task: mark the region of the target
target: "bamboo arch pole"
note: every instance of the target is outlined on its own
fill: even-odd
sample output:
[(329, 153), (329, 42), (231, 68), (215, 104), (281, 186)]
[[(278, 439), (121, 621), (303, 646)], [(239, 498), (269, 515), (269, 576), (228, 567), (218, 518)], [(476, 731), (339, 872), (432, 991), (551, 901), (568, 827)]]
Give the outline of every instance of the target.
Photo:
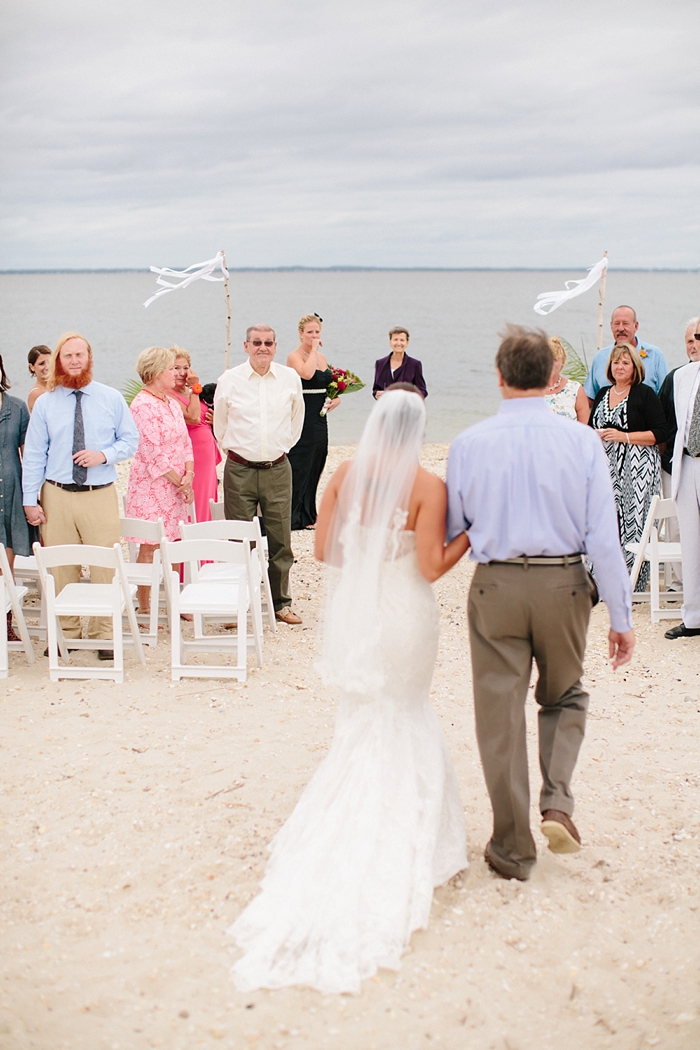
[(226, 305), (226, 335), (225, 358), (225, 370), (229, 369), (230, 344), (231, 340), (231, 313), (230, 294), (228, 270), (225, 251), (221, 250), (224, 276), (225, 303)]
[[(603, 345), (603, 308), (605, 296), (607, 271), (607, 265), (601, 276), (599, 291), (598, 314), (597, 339), (597, 350), (600, 351)], [(605, 250), (602, 256), (607, 259), (609, 251)]]

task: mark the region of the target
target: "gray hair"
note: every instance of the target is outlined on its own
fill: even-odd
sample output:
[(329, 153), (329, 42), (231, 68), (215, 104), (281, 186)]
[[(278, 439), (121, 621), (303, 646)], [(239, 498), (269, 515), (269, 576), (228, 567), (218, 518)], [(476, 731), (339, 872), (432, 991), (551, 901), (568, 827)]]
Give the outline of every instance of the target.
[(250, 342), (251, 332), (257, 332), (262, 333), (271, 332), (275, 341), (276, 341), (276, 335), (274, 330), (268, 325), (263, 323), (250, 326), (246, 331), (246, 342)]

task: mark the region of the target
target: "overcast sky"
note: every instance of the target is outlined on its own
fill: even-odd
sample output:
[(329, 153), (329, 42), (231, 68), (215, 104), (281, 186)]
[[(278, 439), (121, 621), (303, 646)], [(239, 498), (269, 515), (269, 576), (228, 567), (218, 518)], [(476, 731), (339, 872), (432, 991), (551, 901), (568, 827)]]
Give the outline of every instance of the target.
[(592, 265), (607, 247), (613, 267), (700, 267), (700, 2), (696, 0), (591, 0), (581, 4), (550, 0), (172, 0), (159, 3), (128, 0), (1, 0), (3, 173), (0, 268), (183, 266), (209, 258), (224, 246), (231, 266), (579, 267)]

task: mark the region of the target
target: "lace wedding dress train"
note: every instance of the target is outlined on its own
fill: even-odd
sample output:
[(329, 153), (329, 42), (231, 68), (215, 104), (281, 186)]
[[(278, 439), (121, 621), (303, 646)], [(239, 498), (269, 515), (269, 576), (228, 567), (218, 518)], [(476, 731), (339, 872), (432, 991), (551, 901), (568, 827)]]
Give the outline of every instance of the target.
[(332, 746), (303, 793), (292, 815), (275, 837), (261, 891), (229, 929), (244, 953), (233, 968), (236, 984), (242, 990), (304, 984), (325, 992), (357, 992), (362, 980), (373, 975), (379, 966), (397, 970), (412, 932), (428, 925), (433, 889), (467, 866), (463, 812), (455, 775), (442, 731), (428, 700), (438, 641), (438, 612), (431, 588), (418, 571), (412, 533), (403, 533), (404, 554), (382, 566), (379, 593), (380, 651), (384, 685), (363, 696), (350, 691), (341, 694)]

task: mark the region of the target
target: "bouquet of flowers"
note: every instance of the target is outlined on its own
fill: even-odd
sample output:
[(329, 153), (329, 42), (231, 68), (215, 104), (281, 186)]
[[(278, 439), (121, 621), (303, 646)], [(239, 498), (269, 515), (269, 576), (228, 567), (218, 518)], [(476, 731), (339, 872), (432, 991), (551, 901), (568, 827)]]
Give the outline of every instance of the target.
[(320, 414), (322, 417), (327, 414), (329, 405), (333, 399), (344, 394), (354, 392), (362, 389), (365, 385), (357, 375), (348, 370), (337, 368), (333, 366), (329, 366), (332, 373), (332, 378), (327, 387), (326, 394), (326, 400)]

